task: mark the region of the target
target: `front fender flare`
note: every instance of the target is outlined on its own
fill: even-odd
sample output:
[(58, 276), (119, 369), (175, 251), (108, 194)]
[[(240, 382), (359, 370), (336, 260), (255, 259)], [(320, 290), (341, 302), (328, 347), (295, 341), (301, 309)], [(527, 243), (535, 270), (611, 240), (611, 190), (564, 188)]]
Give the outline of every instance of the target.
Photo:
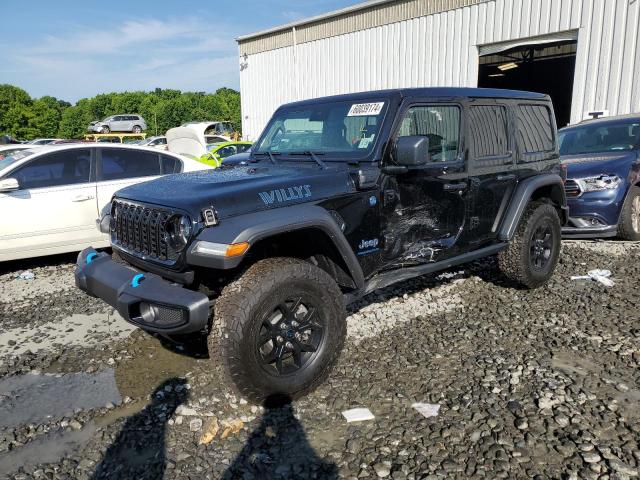
[(538, 175), (529, 178), (519, 183), (513, 195), (513, 199), (505, 215), (498, 233), (499, 240), (504, 241), (510, 241), (514, 236), (526, 208), (536, 191), (542, 188), (551, 186), (554, 187), (554, 192), (558, 206), (562, 211), (566, 212), (567, 208), (566, 195), (564, 189), (564, 183), (559, 175), (548, 173), (550, 174)]
[[(242, 215), (222, 220), (220, 225), (207, 228), (197, 236), (196, 241), (205, 241), (215, 243), (229, 244), (247, 242), (251, 245), (271, 236), (303, 229), (315, 228), (326, 234), (331, 240), (343, 259), (358, 290), (364, 286), (364, 275), (355, 255), (339, 226), (327, 210), (317, 205), (294, 205), (285, 207)], [(187, 262), (191, 265), (196, 265), (206, 267), (227, 269), (236, 267), (241, 263), (243, 256), (231, 258), (208, 258), (193, 253), (194, 243), (187, 252)]]

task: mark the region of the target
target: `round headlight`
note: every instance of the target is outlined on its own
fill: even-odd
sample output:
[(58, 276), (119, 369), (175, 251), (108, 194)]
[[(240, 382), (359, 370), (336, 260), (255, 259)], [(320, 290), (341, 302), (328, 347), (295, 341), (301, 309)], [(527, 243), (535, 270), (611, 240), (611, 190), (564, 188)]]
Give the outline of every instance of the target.
[(191, 219), (185, 215), (179, 215), (173, 217), (167, 225), (167, 232), (171, 246), (175, 249), (182, 249), (188, 242), (193, 230)]

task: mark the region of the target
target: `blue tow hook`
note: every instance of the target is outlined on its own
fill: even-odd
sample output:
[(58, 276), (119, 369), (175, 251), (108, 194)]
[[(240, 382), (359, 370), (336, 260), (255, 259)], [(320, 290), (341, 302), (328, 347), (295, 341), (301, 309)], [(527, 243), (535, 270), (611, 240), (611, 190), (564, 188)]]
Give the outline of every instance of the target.
[(145, 277), (144, 274), (138, 274), (134, 276), (131, 281), (131, 286), (134, 288), (136, 288), (140, 286), (140, 284)]
[(99, 255), (95, 252), (91, 252), (93, 253), (88, 254), (86, 258), (86, 263), (89, 264)]

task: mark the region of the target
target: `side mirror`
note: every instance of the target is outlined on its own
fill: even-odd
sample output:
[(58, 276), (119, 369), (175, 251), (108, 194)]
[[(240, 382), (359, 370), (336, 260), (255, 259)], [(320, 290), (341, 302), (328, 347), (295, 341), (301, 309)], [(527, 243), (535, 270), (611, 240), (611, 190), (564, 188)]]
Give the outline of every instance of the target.
[(5, 178), (7, 179), (0, 180), (0, 193), (8, 192), (17, 190), (20, 188), (19, 185), (18, 181), (14, 178)]
[(406, 136), (398, 138), (395, 148), (395, 158), (398, 165), (409, 167), (419, 166), (430, 162), (429, 145), (429, 139), (425, 136)]

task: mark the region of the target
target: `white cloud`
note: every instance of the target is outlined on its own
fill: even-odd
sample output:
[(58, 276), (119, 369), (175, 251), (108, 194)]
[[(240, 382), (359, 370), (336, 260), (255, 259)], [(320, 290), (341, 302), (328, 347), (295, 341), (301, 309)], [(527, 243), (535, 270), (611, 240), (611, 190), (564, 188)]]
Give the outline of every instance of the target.
[(157, 87), (186, 90), (211, 91), (223, 86), (239, 88), (237, 48), (232, 34), (225, 35), (219, 28), (214, 29), (208, 24), (199, 19), (185, 18), (166, 22), (154, 19), (127, 21), (111, 29), (75, 31), (72, 35), (43, 36), (31, 44), (14, 49), (5, 66), (18, 80), (13, 82), (25, 88), (34, 96), (49, 94), (70, 101), (100, 93), (129, 90), (151, 90)]

